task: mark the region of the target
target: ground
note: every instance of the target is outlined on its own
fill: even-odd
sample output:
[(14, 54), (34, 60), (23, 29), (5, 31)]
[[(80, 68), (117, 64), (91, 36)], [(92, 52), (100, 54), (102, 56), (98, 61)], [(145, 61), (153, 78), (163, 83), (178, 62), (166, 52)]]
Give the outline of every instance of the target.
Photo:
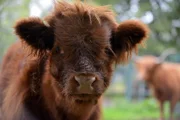
[[(103, 113), (104, 117), (104, 120), (159, 120), (159, 109), (157, 105), (157, 101), (155, 99), (151, 98), (145, 100), (139, 101), (130, 101), (126, 100), (123, 96), (116, 96), (112, 97), (107, 96), (109, 97), (105, 97), (104, 102), (104, 109)], [(168, 103), (166, 103), (165, 108), (166, 119), (167, 117), (168, 119)], [(178, 118), (177, 120), (179, 120)]]

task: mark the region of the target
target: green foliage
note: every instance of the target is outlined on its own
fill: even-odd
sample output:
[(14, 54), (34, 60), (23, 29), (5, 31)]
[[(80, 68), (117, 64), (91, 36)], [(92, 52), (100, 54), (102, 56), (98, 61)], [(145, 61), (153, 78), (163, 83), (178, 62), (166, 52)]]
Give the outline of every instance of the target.
[(96, 0), (97, 3), (101, 5), (109, 5), (107, 4), (113, 5), (118, 3), (119, 2), (120, 2), (124, 0)]
[(0, 0), (0, 37), (0, 62), (2, 57), (6, 49), (8, 48), (10, 44), (16, 40), (16, 37), (13, 32), (13, 25), (14, 25), (16, 20), (22, 17), (27, 17), (29, 13), (29, 4), (30, 0), (12, 0), (14, 1), (8, 0)]
[[(138, 0), (136, 3), (135, 0), (107, 0), (97, 0), (98, 5), (99, 4), (112, 4), (116, 13), (117, 13), (117, 20), (120, 22), (124, 20), (135, 18), (141, 19), (144, 17), (148, 17), (145, 15), (149, 12), (153, 17), (151, 21), (149, 22), (148, 23), (151, 30), (150, 38), (147, 42), (147, 48), (146, 50), (141, 48), (140, 50), (140, 54), (153, 54), (158, 55), (164, 51), (165, 49), (175, 47), (178, 51), (180, 48), (180, 22), (179, 13), (180, 9), (179, 4), (180, 6), (180, 1), (178, 0)], [(148, 18), (144, 21), (147, 22), (147, 19), (149, 20), (149, 18)]]

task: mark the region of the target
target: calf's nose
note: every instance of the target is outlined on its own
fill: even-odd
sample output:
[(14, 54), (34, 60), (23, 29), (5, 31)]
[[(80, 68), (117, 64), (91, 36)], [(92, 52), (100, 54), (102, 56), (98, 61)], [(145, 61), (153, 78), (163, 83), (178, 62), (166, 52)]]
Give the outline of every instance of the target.
[(77, 75), (75, 75), (74, 78), (78, 83), (79, 85), (77, 88), (78, 92), (82, 94), (91, 94), (93, 91), (93, 85), (92, 84), (96, 81), (96, 77), (93, 75), (79, 74)]

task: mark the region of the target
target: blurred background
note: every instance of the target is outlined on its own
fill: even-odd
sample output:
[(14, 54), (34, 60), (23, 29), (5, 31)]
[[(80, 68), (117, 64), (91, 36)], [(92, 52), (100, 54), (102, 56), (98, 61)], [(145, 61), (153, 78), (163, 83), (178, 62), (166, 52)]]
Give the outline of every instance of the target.
[[(91, 4), (102, 5), (110, 5), (117, 15), (116, 18), (118, 22), (120, 22), (129, 19), (139, 19), (150, 26), (151, 32), (150, 37), (145, 46), (145, 48), (141, 47), (140, 46), (139, 53), (140, 56), (146, 55), (150, 55), (159, 56), (168, 48), (173, 48), (179, 51), (180, 49), (180, 0), (93, 0), (85, 0)], [(103, 106), (104, 108), (104, 120), (157, 120), (159, 117), (159, 110), (157, 102), (152, 95), (151, 91), (148, 88), (144, 81), (135, 81), (135, 75), (137, 72), (133, 60), (130, 60), (128, 65), (120, 65), (115, 68), (116, 70), (112, 78), (112, 82), (110, 88), (106, 92)], [(53, 7), (53, 0), (0, 0), (0, 62), (1, 64), (2, 57), (5, 52), (10, 45), (12, 43), (18, 39), (13, 32), (13, 26), (16, 20), (24, 17), (33, 16), (37, 16), (44, 17)], [(166, 60), (171, 62), (180, 63), (180, 54), (176, 53), (177, 54), (169, 55)], [(177, 118), (180, 113), (180, 105), (176, 105), (175, 115)], [(168, 102), (165, 106), (165, 115), (168, 116)]]

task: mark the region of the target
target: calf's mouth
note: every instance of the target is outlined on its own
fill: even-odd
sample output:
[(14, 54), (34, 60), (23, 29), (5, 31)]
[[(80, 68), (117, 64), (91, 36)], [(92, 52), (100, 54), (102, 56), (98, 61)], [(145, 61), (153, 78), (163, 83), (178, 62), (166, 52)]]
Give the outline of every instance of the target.
[(71, 94), (71, 98), (72, 96), (73, 98), (75, 102), (75, 103), (80, 104), (93, 104), (93, 105), (97, 104), (99, 97), (100, 99), (101, 94)]

